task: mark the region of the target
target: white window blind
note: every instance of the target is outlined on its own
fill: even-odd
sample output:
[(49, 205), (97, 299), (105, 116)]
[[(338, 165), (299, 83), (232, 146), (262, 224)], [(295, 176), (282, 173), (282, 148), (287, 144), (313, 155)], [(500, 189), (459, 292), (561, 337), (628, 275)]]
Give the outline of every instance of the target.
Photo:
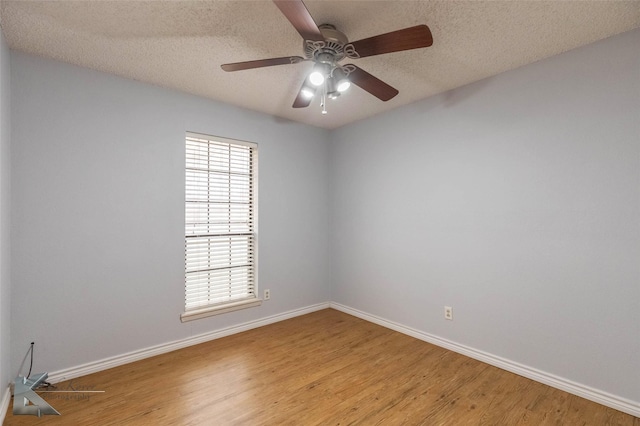
[(195, 316), (217, 310), (245, 304), (256, 300), (256, 280), (255, 261), (256, 244), (255, 221), (257, 144), (188, 133), (186, 139), (185, 208), (185, 313), (182, 317)]

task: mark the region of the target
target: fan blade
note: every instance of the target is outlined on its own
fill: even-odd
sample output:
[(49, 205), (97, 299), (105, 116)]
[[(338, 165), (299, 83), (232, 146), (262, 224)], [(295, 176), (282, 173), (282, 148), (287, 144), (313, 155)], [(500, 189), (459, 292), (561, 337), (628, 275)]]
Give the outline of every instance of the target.
[(304, 108), (309, 106), (311, 102), (314, 97), (308, 97), (303, 95), (302, 91), (307, 85), (306, 83), (306, 79), (305, 79), (296, 97), (292, 106), (294, 108)]
[(400, 92), (396, 89), (386, 83), (354, 65), (350, 64), (349, 67), (353, 67), (356, 69), (348, 74), (348, 79), (353, 83), (383, 101), (387, 101), (393, 98)]
[(303, 0), (272, 0), (275, 4), (298, 32), (304, 40), (324, 41), (324, 38), (318, 27), (302, 1)]
[(351, 43), (360, 57), (364, 57), (413, 49), (427, 47), (433, 45), (433, 39), (429, 29), (425, 24), (416, 26), (356, 41)]
[(298, 63), (304, 60), (304, 58), (297, 56), (290, 57), (284, 57), (250, 61), (226, 64), (221, 65), (221, 68), (225, 71), (229, 72), (265, 67), (273, 66), (278, 65), (293, 64)]

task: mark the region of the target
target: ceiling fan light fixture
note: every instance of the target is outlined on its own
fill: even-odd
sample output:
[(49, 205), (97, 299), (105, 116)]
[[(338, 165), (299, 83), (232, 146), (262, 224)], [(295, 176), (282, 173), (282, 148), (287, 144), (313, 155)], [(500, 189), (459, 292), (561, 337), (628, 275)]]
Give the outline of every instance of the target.
[(335, 86), (338, 92), (344, 92), (349, 89), (351, 83), (348, 79), (346, 73), (340, 68), (338, 67), (334, 69), (332, 75), (336, 82), (337, 82)]
[(309, 76), (309, 80), (313, 85), (318, 86), (322, 85), (324, 83), (325, 79), (324, 75), (320, 71), (314, 70)]
[(334, 77), (329, 77), (326, 81), (326, 90), (327, 96), (328, 98), (333, 100), (337, 99), (340, 94), (340, 93), (336, 88), (336, 81)]
[(309, 81), (315, 86), (321, 86), (325, 82), (326, 78), (330, 76), (331, 72), (330, 65), (326, 62), (316, 62), (312, 71), (309, 77)]

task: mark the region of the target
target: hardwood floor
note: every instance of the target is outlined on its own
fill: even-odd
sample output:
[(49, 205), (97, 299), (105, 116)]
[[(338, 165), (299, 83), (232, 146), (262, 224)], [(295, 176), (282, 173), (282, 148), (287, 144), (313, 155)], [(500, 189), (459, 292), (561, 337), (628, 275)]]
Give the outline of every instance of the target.
[(57, 390), (104, 390), (104, 393), (41, 393), (62, 416), (13, 416), (10, 407), (4, 425), (123, 425), (127, 424), (156, 425), (442, 425), (640, 425), (640, 419), (600, 405), (334, 310), (328, 309), (307, 315), (57, 384)]

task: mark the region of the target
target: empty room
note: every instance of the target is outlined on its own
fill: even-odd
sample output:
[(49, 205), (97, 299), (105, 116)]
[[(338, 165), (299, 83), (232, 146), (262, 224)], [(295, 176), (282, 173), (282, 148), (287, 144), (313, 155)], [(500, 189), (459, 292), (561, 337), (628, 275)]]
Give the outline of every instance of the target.
[(318, 0), (200, 1), (0, 0), (0, 423), (7, 425), (461, 425), (640, 425), (640, 1), (336, 1)]

